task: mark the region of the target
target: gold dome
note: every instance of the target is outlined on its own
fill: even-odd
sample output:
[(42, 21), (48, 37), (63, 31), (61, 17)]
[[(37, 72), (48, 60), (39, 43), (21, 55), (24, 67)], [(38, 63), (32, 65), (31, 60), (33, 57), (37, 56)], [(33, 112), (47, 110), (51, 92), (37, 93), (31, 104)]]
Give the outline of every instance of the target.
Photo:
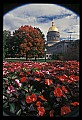
[(52, 27), (49, 28), (48, 32), (51, 31), (57, 31), (58, 33), (58, 28), (54, 25), (54, 21), (52, 21)]

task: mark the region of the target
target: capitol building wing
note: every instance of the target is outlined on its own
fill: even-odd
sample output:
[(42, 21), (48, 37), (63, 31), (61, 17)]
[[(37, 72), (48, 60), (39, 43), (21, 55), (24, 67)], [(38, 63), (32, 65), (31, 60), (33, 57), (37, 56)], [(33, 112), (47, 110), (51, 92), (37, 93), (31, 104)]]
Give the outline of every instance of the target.
[(54, 25), (54, 21), (52, 21), (52, 25), (48, 30), (46, 38), (47, 36), (47, 47), (46, 45), (47, 50), (46, 55), (47, 59), (50, 58), (52, 57), (50, 56), (55, 56), (57, 60), (58, 57), (58, 59), (69, 60), (79, 60), (79, 40), (71, 40), (73, 39), (69, 40), (64, 40), (60, 41), (60, 34), (57, 27)]

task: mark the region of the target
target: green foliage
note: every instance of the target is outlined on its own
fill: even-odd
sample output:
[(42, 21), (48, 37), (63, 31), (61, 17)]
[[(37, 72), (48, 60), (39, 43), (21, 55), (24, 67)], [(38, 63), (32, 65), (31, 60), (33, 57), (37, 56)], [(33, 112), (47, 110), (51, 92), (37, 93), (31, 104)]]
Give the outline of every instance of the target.
[(10, 107), (10, 111), (11, 113), (15, 113), (15, 104), (14, 103), (10, 103), (9, 105)]
[(10, 31), (4, 30), (3, 33), (3, 58), (4, 60), (6, 53), (7, 55), (8, 49), (8, 45), (6, 44), (9, 44), (11, 36), (11, 32)]
[(34, 27), (34, 29), (36, 29), (40, 32), (43, 39), (45, 40), (45, 35), (43, 33), (40, 29), (41, 28)]
[(18, 116), (20, 116), (22, 110), (20, 108), (16, 114)]

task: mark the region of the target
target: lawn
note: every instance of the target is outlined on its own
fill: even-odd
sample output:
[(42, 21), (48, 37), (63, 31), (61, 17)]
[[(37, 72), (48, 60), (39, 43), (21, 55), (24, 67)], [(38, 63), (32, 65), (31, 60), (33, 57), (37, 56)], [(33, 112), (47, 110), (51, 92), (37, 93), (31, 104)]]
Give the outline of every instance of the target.
[[(27, 59), (25, 58), (20, 58), (22, 59), (18, 58), (13, 59), (15, 58), (11, 59), (13, 58), (7, 59), (7, 57), (4, 61), (12, 62), (16, 62), (25, 61)], [(37, 58), (36, 62), (45, 62), (45, 59), (39, 59)], [(52, 60), (46, 59), (46, 62), (53, 62), (55, 60)], [(30, 59), (30, 61), (35, 61), (35, 59)]]

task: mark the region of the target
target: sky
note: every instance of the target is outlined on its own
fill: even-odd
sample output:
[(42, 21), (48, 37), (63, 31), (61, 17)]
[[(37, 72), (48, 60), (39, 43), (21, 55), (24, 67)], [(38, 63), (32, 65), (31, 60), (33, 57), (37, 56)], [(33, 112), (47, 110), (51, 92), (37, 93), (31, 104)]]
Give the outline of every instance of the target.
[(10, 11), (3, 16), (3, 30), (10, 30), (12, 34), (15, 30), (16, 30), (21, 26), (28, 25), (33, 27), (37, 27), (41, 29), (41, 30), (45, 36), (45, 40), (46, 38), (46, 37), (49, 27), (51, 27), (52, 23), (53, 18), (54, 19), (54, 23), (55, 25), (58, 29), (60, 33), (60, 36), (61, 40), (66, 39), (68, 39), (70, 36), (71, 33), (71, 38), (74, 39), (79, 39), (80, 27), (80, 17), (76, 14), (70, 10), (57, 4), (26, 4), (22, 6), (16, 8), (11, 11)]

